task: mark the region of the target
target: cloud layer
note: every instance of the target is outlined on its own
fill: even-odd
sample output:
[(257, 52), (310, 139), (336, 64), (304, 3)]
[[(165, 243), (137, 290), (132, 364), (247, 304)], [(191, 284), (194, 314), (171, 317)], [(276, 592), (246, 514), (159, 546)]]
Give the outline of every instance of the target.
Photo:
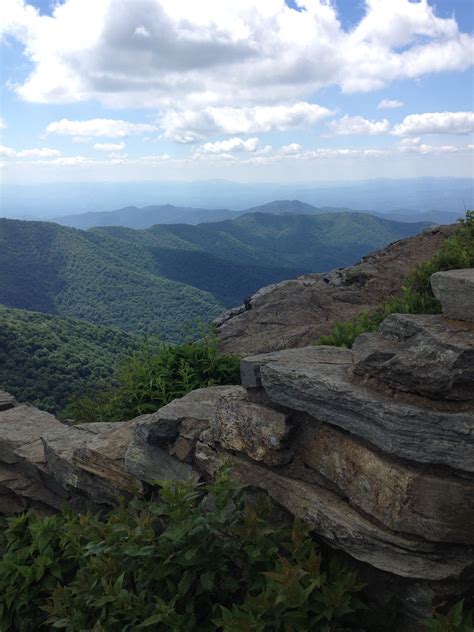
[(64, 103), (96, 99), (111, 107), (140, 105), (175, 111), (178, 102), (181, 109), (203, 109), (208, 106), (247, 106), (305, 99), (323, 86), (338, 85), (345, 93), (377, 90), (398, 79), (419, 77), (429, 73), (467, 69), (472, 63), (473, 37), (459, 32), (455, 19), (438, 18), (426, 0), (365, 0), (365, 17), (351, 30), (346, 32), (341, 26), (335, 4), (320, 0), (295, 0), (299, 10), (291, 8), (282, 0), (203, 0), (198, 3), (180, 0), (68, 0), (56, 6), (52, 16), (42, 16), (22, 0), (2, 0), (3, 31), (21, 41), (33, 65), (32, 73), (13, 87), (21, 97), (31, 102)]

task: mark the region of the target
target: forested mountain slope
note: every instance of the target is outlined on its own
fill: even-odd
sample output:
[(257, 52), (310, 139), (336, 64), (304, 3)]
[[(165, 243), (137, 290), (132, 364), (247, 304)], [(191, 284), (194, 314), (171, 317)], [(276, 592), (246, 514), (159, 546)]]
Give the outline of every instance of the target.
[(393, 222), (362, 213), (334, 213), (315, 215), (275, 215), (260, 213), (244, 214), (236, 219), (193, 226), (187, 225), (158, 225), (141, 232), (118, 227), (94, 229), (98, 233), (133, 242), (137, 246), (143, 247), (153, 259), (156, 271), (164, 276), (208, 291), (228, 306), (241, 303), (244, 297), (264, 285), (311, 272), (323, 271), (352, 264), (365, 254), (394, 240), (415, 234), (424, 228), (425, 224), (418, 224)]
[(99, 324), (116, 325), (130, 331), (145, 333), (158, 333), (170, 340), (178, 339), (182, 335), (183, 324), (197, 319), (208, 320), (222, 311), (223, 304), (207, 293), (156, 274), (152, 256), (132, 243), (108, 235), (62, 227), (53, 223), (0, 220), (0, 302), (8, 306), (73, 317)]
[(20, 401), (26, 401), (52, 413), (64, 408), (70, 395), (81, 395), (88, 388), (100, 386), (102, 380), (110, 379), (121, 359), (139, 346), (141, 339), (115, 328), (99, 326), (71, 319), (67, 319), (36, 312), (7, 308), (0, 304), (0, 388), (8, 390)]
[(254, 213), (240, 216), (236, 219), (197, 225), (158, 225), (143, 231), (111, 226), (83, 231), (51, 223), (0, 220), (0, 302), (8, 306), (72, 317), (95, 323), (119, 326), (129, 331), (144, 333), (158, 333), (168, 340), (178, 340), (185, 325), (199, 319), (209, 322), (225, 308), (241, 303), (245, 297), (265, 285), (310, 272), (317, 272), (352, 264), (363, 255), (390, 242), (421, 230), (426, 225), (393, 222), (362, 213), (333, 213), (317, 215), (277, 215)]

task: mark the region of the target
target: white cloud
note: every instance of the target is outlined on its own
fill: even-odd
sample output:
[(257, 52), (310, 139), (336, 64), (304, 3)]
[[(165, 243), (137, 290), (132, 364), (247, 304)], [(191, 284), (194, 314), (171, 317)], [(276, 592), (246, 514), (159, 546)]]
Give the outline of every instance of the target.
[(454, 153), (465, 150), (465, 147), (458, 147), (451, 145), (434, 146), (422, 143), (420, 137), (414, 138), (406, 138), (401, 141), (399, 145), (399, 150), (404, 153), (410, 153), (426, 155), (427, 154), (439, 154)]
[(94, 149), (99, 151), (114, 152), (123, 150), (125, 147), (125, 143), (123, 142), (119, 142), (121, 143), (95, 143), (94, 145)]
[(33, 158), (56, 157), (61, 156), (61, 152), (58, 150), (47, 148), (38, 148), (26, 149), (18, 151), (6, 146), (0, 146), (0, 156), (10, 157), (27, 158)]
[(404, 104), (402, 101), (398, 100), (382, 99), (379, 103), (377, 107), (379, 109), (394, 109), (402, 107)]
[(0, 145), (0, 156), (5, 157), (13, 157), (16, 155), (16, 151), (13, 149), (9, 147), (2, 145)]
[(52, 122), (47, 126), (46, 133), (71, 136), (76, 137), (101, 137), (120, 138), (133, 135), (138, 135), (153, 132), (158, 130), (157, 126), (149, 124), (133, 123), (121, 120), (107, 119), (73, 120), (62, 119), (60, 121)]
[(426, 0), (366, 0), (364, 18), (348, 31), (343, 29), (337, 15), (337, 3), (326, 0), (298, 0), (300, 10), (291, 9), (283, 0), (205, 0), (195, 3), (185, 0), (66, 0), (56, 5), (52, 16), (42, 15), (23, 0), (1, 0), (4, 30), (22, 42), (33, 67), (31, 74), (14, 88), (28, 102), (63, 103), (97, 99), (113, 108), (134, 105), (171, 109), (179, 101), (183, 108), (230, 105), (269, 104), (307, 98), (323, 86), (338, 85), (345, 92), (377, 90), (398, 79), (416, 78), (429, 73), (467, 69), (472, 65), (473, 36), (460, 32), (454, 18), (439, 18)]
[(184, 143), (192, 143), (203, 139), (211, 135), (224, 134), (243, 134), (260, 133), (310, 127), (315, 125), (325, 118), (330, 116), (334, 113), (327, 108), (304, 102), (298, 102), (288, 105), (243, 107), (214, 107), (210, 106), (203, 109), (176, 111), (169, 111), (164, 114), (160, 121), (165, 130), (165, 137)]
[(5, 121), (2, 116), (1, 118), (0, 116), (0, 129), (5, 129), (7, 126)]
[(234, 137), (227, 140), (206, 143), (198, 148), (198, 152), (204, 154), (215, 154), (241, 152), (255, 152), (259, 143), (259, 139), (255, 137), (244, 140), (238, 137)]
[(331, 122), (329, 126), (334, 134), (339, 135), (374, 135), (386, 133), (390, 128), (389, 120), (385, 119), (379, 121), (371, 121), (366, 119), (361, 116), (357, 116), (351, 117), (345, 114), (341, 119)]
[(413, 114), (406, 117), (401, 124), (396, 125), (391, 133), (398, 136), (417, 136), (425, 134), (467, 134), (474, 130), (474, 112), (432, 112), (434, 113)]
[(285, 155), (297, 155), (301, 153), (302, 151), (302, 147), (300, 144), (296, 143), (291, 143), (289, 144), (281, 147), (280, 152), (278, 153)]

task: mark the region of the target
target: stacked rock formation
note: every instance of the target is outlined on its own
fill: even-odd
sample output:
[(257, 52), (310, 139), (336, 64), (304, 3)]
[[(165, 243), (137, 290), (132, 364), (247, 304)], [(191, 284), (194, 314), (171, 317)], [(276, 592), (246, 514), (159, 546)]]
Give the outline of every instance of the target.
[[(212, 477), (224, 458), (232, 462), (234, 475), (244, 484), (266, 491), (279, 506), (307, 521), (324, 543), (349, 555), (383, 595), (399, 598), (406, 613), (415, 620), (430, 614), (434, 607), (450, 599), (474, 594), (474, 310), (474, 270), (437, 273), (431, 283), (446, 315), (390, 315), (376, 333), (360, 335), (352, 350), (321, 346), (297, 348), (248, 357), (241, 362), (242, 386), (211, 387), (197, 390), (153, 413), (128, 422), (66, 426), (46, 413), (16, 404), (10, 396), (0, 394), (0, 508), (5, 514), (31, 506), (44, 511), (56, 510), (65, 501), (79, 507), (105, 508), (114, 504), (119, 495), (139, 492), (155, 481)], [(462, 284), (462, 291), (453, 292), (455, 284)]]

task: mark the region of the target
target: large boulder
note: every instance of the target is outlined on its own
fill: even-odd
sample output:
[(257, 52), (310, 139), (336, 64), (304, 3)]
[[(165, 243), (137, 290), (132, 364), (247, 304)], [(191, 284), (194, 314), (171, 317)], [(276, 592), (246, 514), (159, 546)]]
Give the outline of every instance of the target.
[(393, 314), (385, 319), (376, 333), (363, 334), (356, 339), (352, 348), (354, 373), (364, 378), (375, 378), (395, 389), (414, 393), (436, 399), (461, 400), (474, 400), (474, 329), (471, 325), (458, 321), (449, 321), (442, 316), (428, 315)]
[(431, 278), (431, 284), (434, 294), (441, 301), (443, 315), (448, 318), (461, 320), (474, 323), (474, 268), (469, 269), (453, 270), (435, 273)]

